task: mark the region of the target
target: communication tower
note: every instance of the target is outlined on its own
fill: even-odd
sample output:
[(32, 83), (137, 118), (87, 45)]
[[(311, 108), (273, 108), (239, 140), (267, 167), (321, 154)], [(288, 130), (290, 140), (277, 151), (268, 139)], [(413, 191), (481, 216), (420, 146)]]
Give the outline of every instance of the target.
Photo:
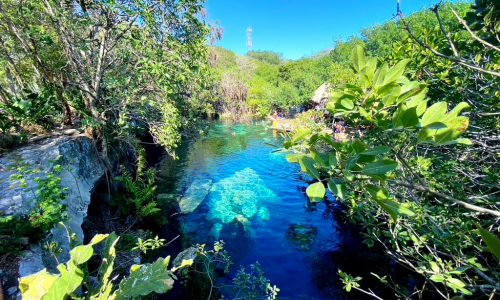
[(250, 52), (252, 51), (253, 45), (252, 34), (253, 36), (253, 30), (250, 26), (248, 29), (247, 27), (247, 51)]

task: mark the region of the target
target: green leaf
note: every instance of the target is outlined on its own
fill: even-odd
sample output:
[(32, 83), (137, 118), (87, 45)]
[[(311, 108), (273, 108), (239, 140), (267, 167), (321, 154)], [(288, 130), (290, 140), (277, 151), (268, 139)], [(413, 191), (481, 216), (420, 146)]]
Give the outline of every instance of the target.
[(397, 220), (398, 215), (405, 215), (411, 217), (416, 215), (411, 209), (409, 209), (407, 204), (403, 204), (391, 199), (387, 191), (379, 186), (370, 185), (366, 187), (368, 191), (372, 197), (381, 207), (383, 209), (390, 215), (393, 220)]
[(417, 113), (417, 107), (412, 107), (402, 110), (398, 110), (394, 119), (393, 120), (393, 125), (396, 129), (397, 128), (401, 127), (406, 128), (416, 127), (419, 123), (419, 119)]
[(432, 271), (436, 273), (439, 273), (440, 271), (440, 269), (436, 262), (432, 261), (429, 262), (429, 263)]
[(452, 288), (454, 292), (460, 291), (461, 292), (466, 295), (472, 295), (472, 294), (469, 290), (465, 289), (465, 283), (458, 279), (454, 278), (448, 278), (445, 280), (445, 284), (449, 287)]
[(366, 63), (366, 59), (363, 47), (359, 45), (358, 45), (353, 49), (352, 54), (352, 60), (354, 71), (355, 69), (358, 73), (359, 72), (365, 67)]
[(44, 269), (36, 273), (22, 278), (21, 278), (19, 282), (19, 286), (23, 299), (41, 299), (45, 296), (59, 276), (48, 273), (46, 269)]
[(421, 126), (424, 127), (430, 124), (444, 121), (443, 119), (447, 111), (448, 103), (443, 101), (444, 102), (439, 102), (434, 104), (426, 110), (421, 119)]
[(119, 240), (119, 238), (114, 232), (109, 235), (109, 237), (106, 241), (103, 252), (105, 256), (103, 260), (99, 269), (99, 273), (103, 274), (101, 280), (100, 293), (105, 299), (109, 298), (109, 294), (111, 290), (112, 286), (110, 283), (110, 278), (114, 268), (114, 263), (116, 256), (116, 251), (115, 247)]
[(292, 139), (292, 143), (296, 144), (297, 143), (303, 140), (309, 135), (313, 132), (309, 129), (303, 128), (301, 128), (297, 130), (296, 131)]
[(65, 299), (67, 295), (69, 295), (78, 289), (82, 283), (84, 275), (83, 271), (78, 268), (72, 261), (68, 261), (67, 266), (61, 264), (57, 267), (61, 275), (59, 277), (53, 284), (48, 292), (43, 299), (46, 300), (54, 300)]
[(70, 251), (71, 260), (77, 265), (78, 265), (82, 264), (86, 262), (92, 257), (93, 253), (93, 249), (91, 245), (81, 245), (74, 248)]
[(290, 163), (299, 163), (300, 158), (301, 158), (305, 155), (303, 154), (290, 154), (286, 156), (287, 161)]
[(334, 167), (338, 166), (338, 164), (337, 153), (334, 151), (328, 153), (328, 160), (330, 167)]
[(310, 152), (311, 156), (316, 163), (322, 167), (327, 168), (329, 167), (329, 157), (324, 153), (320, 153), (316, 151), (312, 150), (310, 150)]
[(483, 240), (487, 246), (490, 251), (490, 252), (494, 254), (499, 261), (500, 259), (500, 239), (495, 235), (486, 230), (478, 224), (479, 225), (476, 225)]
[(443, 275), (441, 274), (435, 274), (431, 276), (430, 277), (429, 279), (435, 282), (440, 283), (444, 282), (445, 279)]
[(387, 159), (383, 159), (372, 163), (367, 164), (361, 171), (362, 174), (370, 176), (375, 175), (383, 175), (390, 171), (394, 170), (398, 167), (398, 163), (392, 160)]
[(360, 153), (360, 155), (367, 155), (374, 156), (382, 154), (384, 154), (390, 151), (390, 148), (385, 146), (378, 146), (369, 150), (363, 151), (365, 152)]
[(164, 293), (172, 289), (174, 282), (174, 276), (170, 270), (168, 270), (163, 258), (160, 258), (152, 264), (146, 264), (137, 269), (119, 283), (119, 289), (116, 293), (116, 299), (126, 299), (139, 297), (148, 295), (154, 292), (160, 294)]
[(107, 238), (108, 238), (109, 234), (96, 234), (89, 243), (88, 245), (92, 245), (92, 246), (97, 244), (103, 241)]
[(344, 98), (340, 100), (340, 104), (346, 109), (351, 110), (354, 108), (354, 104), (352, 100), (347, 98)]
[(322, 182), (317, 182), (313, 184), (312, 184), (306, 189), (306, 193), (309, 198), (310, 202), (321, 202), (326, 194), (326, 190)]
[(299, 159), (299, 163), (303, 172), (305, 172), (312, 177), (318, 179), (319, 181), (320, 177), (320, 174), (316, 168), (314, 166), (314, 160), (311, 158), (307, 156), (304, 156)]
[(470, 108), (470, 106), (468, 103), (464, 102), (461, 102), (455, 106), (448, 114), (448, 117), (457, 117), (460, 113), (462, 110)]
[(472, 141), (470, 139), (466, 138), (459, 138), (457, 140), (456, 138), (456, 142), (459, 144), (468, 145), (473, 145)]
[(327, 184), (329, 189), (334, 196), (341, 199), (345, 199), (348, 193), (346, 185), (344, 182), (338, 179), (330, 179)]
[(396, 65), (389, 69), (384, 79), (384, 85), (397, 80), (403, 75), (405, 70), (406, 66), (410, 60), (409, 59), (406, 59), (399, 61)]

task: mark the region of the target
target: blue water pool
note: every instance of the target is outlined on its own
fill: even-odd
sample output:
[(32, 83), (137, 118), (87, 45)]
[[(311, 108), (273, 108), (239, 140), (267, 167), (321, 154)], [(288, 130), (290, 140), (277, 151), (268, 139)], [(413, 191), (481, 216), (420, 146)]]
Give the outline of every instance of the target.
[(340, 283), (336, 275), (342, 247), (351, 237), (336, 220), (337, 204), (333, 200), (313, 206), (309, 204), (305, 190), (311, 179), (301, 173), (299, 166), (286, 162), (286, 154), (276, 150), (283, 140), (263, 123), (248, 125), (227, 125), (216, 123), (202, 136), (184, 146), (179, 152), (180, 159), (173, 165), (163, 167), (163, 190), (183, 196), (183, 206), (188, 212), (180, 218), (181, 227), (190, 244), (203, 243), (210, 245), (216, 240), (224, 240), (235, 265), (234, 270), (229, 276), (233, 276), (239, 265), (247, 266), (258, 261), (261, 265), (267, 278), (281, 289), (280, 299), (343, 299)]

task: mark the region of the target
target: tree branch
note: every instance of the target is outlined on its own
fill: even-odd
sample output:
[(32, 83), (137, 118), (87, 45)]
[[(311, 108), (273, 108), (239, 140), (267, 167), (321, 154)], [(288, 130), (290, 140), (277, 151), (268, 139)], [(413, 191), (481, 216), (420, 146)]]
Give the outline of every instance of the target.
[(430, 51), (435, 55), (455, 63), (474, 70), (478, 71), (482, 73), (487, 74), (498, 77), (500, 77), (500, 72), (489, 70), (473, 64), (462, 58), (457, 56), (450, 56), (442, 53), (433, 48), (429, 45), (425, 43), (416, 36), (404, 17), (403, 13), (399, 10), (396, 15), (398, 16), (405, 29), (413, 40), (420, 46)]
[(474, 211), (485, 214), (489, 214), (500, 218), (500, 211), (485, 208), (463, 201), (434, 190), (428, 187), (416, 184), (403, 182), (398, 180), (389, 180), (394, 184), (412, 189), (422, 192), (428, 193), (457, 204)]
[(467, 24), (464, 19), (463, 19), (457, 14), (455, 10), (452, 9), (452, 13), (454, 14), (457, 19), (464, 27), (469, 33), (472, 37), (485, 46), (493, 49), (496, 51), (500, 52), (500, 48), (499, 48), (480, 38), (473, 32)]

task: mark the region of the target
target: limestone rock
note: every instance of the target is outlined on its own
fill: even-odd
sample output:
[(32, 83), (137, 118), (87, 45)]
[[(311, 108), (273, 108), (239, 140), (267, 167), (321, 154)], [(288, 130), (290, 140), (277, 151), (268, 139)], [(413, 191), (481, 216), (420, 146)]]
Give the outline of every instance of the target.
[(197, 247), (192, 246), (184, 250), (177, 255), (173, 261), (172, 264), (173, 267), (179, 267), (182, 263), (183, 260), (193, 260), (196, 258), (198, 251)]
[[(56, 164), (61, 166), (62, 170), (58, 175), (61, 179), (61, 186), (68, 189), (66, 201), (68, 219), (64, 222), (69, 230), (75, 233), (78, 240), (83, 242), (83, 233), (81, 225), (86, 216), (92, 190), (104, 174), (105, 168), (91, 139), (82, 135), (75, 136), (59, 136), (38, 141), (5, 154), (0, 157), (0, 215), (26, 215), (37, 203), (36, 192), (38, 185), (35, 181), (36, 178), (44, 178), (51, 173)], [(32, 248), (21, 262), (20, 276), (24, 276), (42, 269), (41, 258), (41, 250)], [(61, 256), (60, 260), (65, 262), (68, 258), (69, 248), (67, 235), (64, 227), (58, 226), (51, 231), (52, 238), (61, 246), (65, 253)], [(22, 174), (23, 180), (17, 180), (14, 176)]]
[(190, 213), (196, 210), (196, 209), (203, 201), (208, 194), (211, 188), (212, 184), (212, 179), (200, 178), (199, 179), (195, 179), (179, 202), (180, 211), (185, 214)]
[(330, 84), (328, 83), (324, 83), (319, 87), (318, 87), (314, 93), (313, 97), (311, 99), (312, 102), (318, 105), (324, 103), (322, 102), (328, 101), (331, 88)]

